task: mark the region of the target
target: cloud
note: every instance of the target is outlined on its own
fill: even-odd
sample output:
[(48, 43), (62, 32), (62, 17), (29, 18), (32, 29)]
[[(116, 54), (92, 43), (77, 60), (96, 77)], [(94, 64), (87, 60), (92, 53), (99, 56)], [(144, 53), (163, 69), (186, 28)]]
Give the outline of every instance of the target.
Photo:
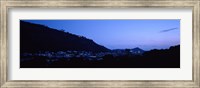
[(167, 32), (179, 29), (177, 28), (172, 28), (168, 29), (160, 31), (160, 33)]

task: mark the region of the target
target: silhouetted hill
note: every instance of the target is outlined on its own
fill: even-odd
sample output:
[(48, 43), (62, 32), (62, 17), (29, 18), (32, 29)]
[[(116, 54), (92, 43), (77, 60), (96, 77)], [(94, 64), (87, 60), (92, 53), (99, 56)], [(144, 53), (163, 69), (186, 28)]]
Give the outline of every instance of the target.
[(175, 57), (176, 55), (177, 58), (180, 57), (180, 45), (175, 45), (177, 46), (172, 46), (168, 49), (159, 49), (161, 50), (155, 49), (151, 50), (144, 53), (144, 55), (150, 57), (155, 58), (159, 58), (159, 56), (170, 56)]
[(97, 44), (92, 40), (86, 38), (82, 36), (80, 36), (66, 32), (55, 29), (42, 25), (30, 23), (28, 22), (20, 21), (20, 51), (23, 52), (30, 52), (47, 51), (57, 51), (74, 50), (89, 51), (98, 52), (102, 52), (109, 51), (109, 49), (108, 49), (103, 46)]
[(137, 47), (130, 50), (137, 51), (145, 51), (141, 49), (142, 48)]
[(138, 47), (131, 49), (130, 52), (136, 54), (143, 54), (145, 51)]
[(120, 53), (125, 53), (130, 52), (128, 53), (139, 55), (144, 53), (145, 51), (138, 47), (131, 49), (116, 49), (112, 50), (113, 52)]

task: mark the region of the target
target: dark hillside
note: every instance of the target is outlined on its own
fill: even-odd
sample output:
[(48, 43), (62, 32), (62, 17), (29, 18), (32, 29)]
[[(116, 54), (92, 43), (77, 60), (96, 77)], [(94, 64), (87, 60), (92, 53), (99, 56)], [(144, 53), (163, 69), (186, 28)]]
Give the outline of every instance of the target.
[(103, 46), (97, 44), (92, 40), (88, 39), (84, 37), (73, 34), (66, 32), (50, 28), (46, 26), (37, 24), (30, 23), (22, 21), (20, 21), (20, 46), (21, 52), (29, 52), (46, 51), (57, 51), (74, 50), (89, 51), (98, 52), (102, 52), (109, 51), (109, 49), (108, 49)]

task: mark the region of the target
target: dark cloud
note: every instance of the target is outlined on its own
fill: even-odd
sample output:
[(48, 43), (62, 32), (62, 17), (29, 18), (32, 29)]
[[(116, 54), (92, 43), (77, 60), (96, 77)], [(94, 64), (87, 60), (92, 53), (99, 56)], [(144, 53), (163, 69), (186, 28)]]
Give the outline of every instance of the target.
[(169, 28), (171, 29), (167, 29), (160, 31), (160, 33), (167, 32), (174, 30), (177, 30), (179, 28)]

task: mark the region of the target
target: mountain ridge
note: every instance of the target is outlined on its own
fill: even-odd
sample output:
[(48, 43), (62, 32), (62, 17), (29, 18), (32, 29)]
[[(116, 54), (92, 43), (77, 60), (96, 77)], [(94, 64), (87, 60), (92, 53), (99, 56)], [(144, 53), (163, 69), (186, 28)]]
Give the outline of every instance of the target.
[(23, 52), (27, 52), (46, 51), (56, 51), (75, 50), (80, 50), (98, 52), (103, 52), (110, 51), (109, 49), (103, 46), (96, 43), (91, 39), (88, 39), (85, 37), (66, 32), (52, 28), (39, 24), (29, 23), (31, 22), (20, 21), (20, 51)]

